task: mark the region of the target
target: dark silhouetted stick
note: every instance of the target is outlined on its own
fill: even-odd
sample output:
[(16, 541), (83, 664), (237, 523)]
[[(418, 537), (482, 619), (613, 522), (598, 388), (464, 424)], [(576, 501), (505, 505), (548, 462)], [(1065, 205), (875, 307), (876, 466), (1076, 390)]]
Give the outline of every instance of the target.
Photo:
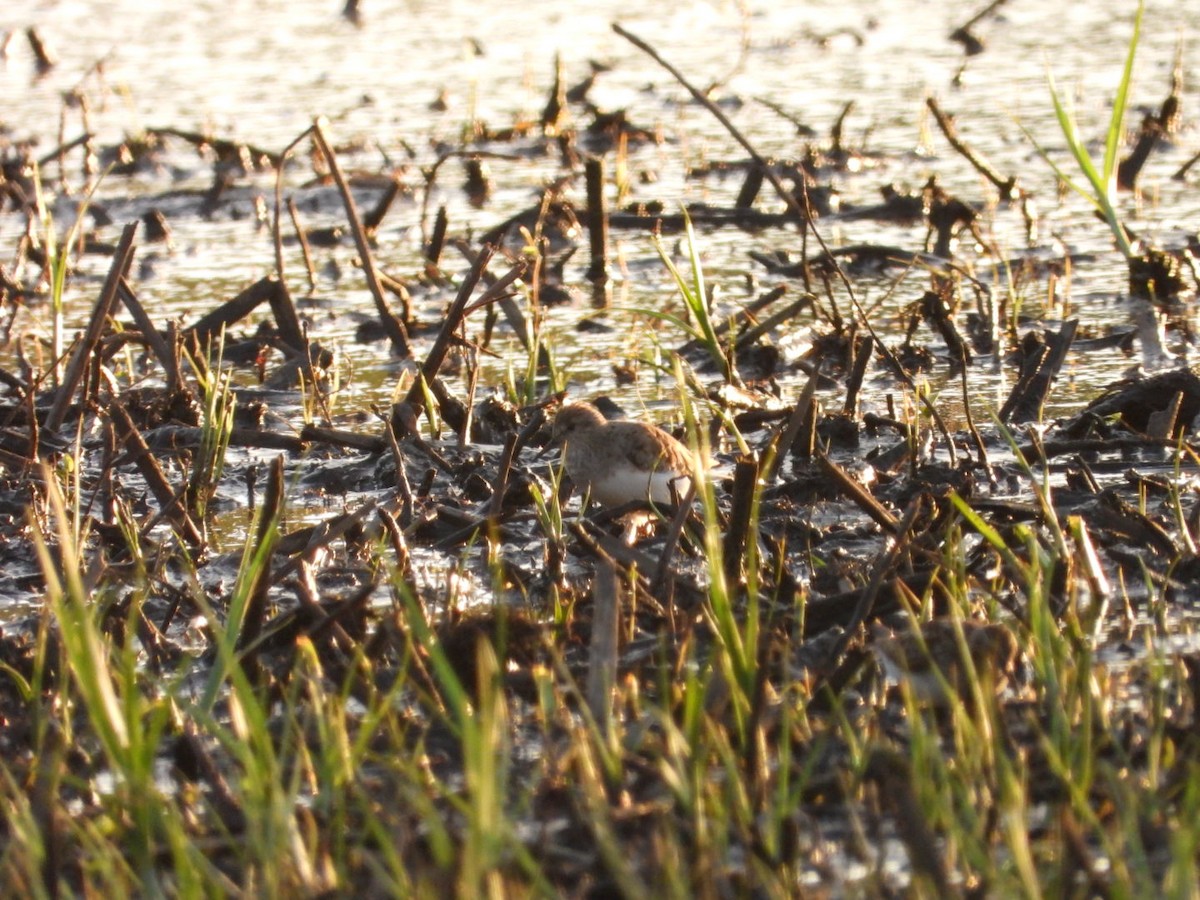
[(341, 194), (347, 217), (359, 255), (363, 271), (381, 321), (397, 354), (405, 359), (412, 357), (407, 331), (402, 323), (387, 306), (379, 278), (377, 274), (368, 240), (348, 185), (324, 132), (324, 121), (319, 118), (314, 122), (313, 131), (314, 139), (325, 158), (333, 178)]
[(1078, 325), (1078, 319), (1065, 322), (1059, 332), (1043, 345), (1022, 369), (1021, 375), (999, 412), (998, 419), (1005, 424), (1040, 420), (1042, 408), (1055, 379), (1065, 360), (1066, 353), (1073, 342)]
[(83, 379), (88, 362), (99, 345), (118, 295), (120, 283), (132, 261), (134, 237), (138, 227), (136, 221), (125, 225), (100, 296), (94, 307), (89, 323), (68, 364), (63, 383), (59, 388), (44, 425), (49, 429), (56, 430), (62, 426), (74, 395)]
[(997, 188), (1002, 199), (1009, 200), (1019, 199), (1019, 191), (1016, 177), (1003, 178), (994, 168), (959, 137), (953, 118), (942, 111), (935, 98), (927, 97), (926, 103), (944, 136), (953, 148), (961, 155), (985, 178)]
[(625, 29), (618, 23), (612, 23), (613, 31), (628, 40), (667, 70), (692, 95), (694, 99), (711, 113), (752, 158), (800, 225), (811, 224), (811, 215), (772, 169), (767, 162), (714, 102), (702, 92), (690, 83), (680, 71), (662, 57), (656, 50), (643, 40)]
[(608, 279), (608, 220), (604, 188), (605, 184), (605, 171), (603, 158), (589, 158), (585, 164), (587, 200), (587, 212), (591, 261), (585, 276), (589, 281), (598, 282)]
[(847, 380), (846, 399), (843, 408), (844, 414), (853, 417), (857, 417), (859, 408), (858, 403), (858, 397), (865, 375), (873, 354), (874, 341), (870, 336), (859, 336), (853, 343), (853, 359), (850, 376)]
[(203, 545), (203, 535), (192, 520), (182, 502), (183, 492), (177, 492), (172, 488), (151, 452), (145, 440), (133, 422), (123, 404), (116, 402), (110, 406), (110, 415), (121, 440), (160, 507), (160, 515), (175, 523), (184, 539), (193, 546)]
[(890, 534), (897, 534), (899, 529), (897, 519), (864, 488), (839, 466), (822, 453), (816, 453), (816, 459), (822, 471), (834, 481), (839, 491), (853, 502), (872, 519)]
[(494, 302), (506, 293), (511, 285), (525, 272), (525, 262), (519, 262), (504, 276), (489, 287), (474, 304), (468, 305), (472, 295), (495, 251), (490, 245), (485, 245), (461, 285), (458, 293), (448, 310), (442, 327), (421, 368), (421, 376), (413, 385), (406, 398), (407, 402), (420, 409), (424, 409), (424, 392), (422, 378), (426, 384), (432, 384), (445, 358), (456, 330), (469, 312)]
[(169, 346), (163, 336), (157, 329), (139, 299), (126, 280), (121, 278), (118, 288), (118, 296), (132, 316), (146, 343), (162, 365), (166, 374), (168, 387), (174, 388), (178, 386), (180, 375), (176, 363), (177, 359), (173, 348)]
[(377, 231), (391, 206), (400, 192), (402, 182), (397, 178), (393, 177), (388, 186), (374, 206), (363, 218), (363, 227), (368, 235), (373, 235)]
[(196, 321), (183, 332), (184, 339), (189, 339), (202, 347), (222, 330), (244, 318), (264, 301), (274, 296), (280, 290), (280, 280), (272, 276), (267, 276), (252, 284), (236, 296)]
[(39, 74), (46, 75), (57, 63), (57, 57), (47, 43), (41, 36), (36, 27), (30, 27), (26, 29), (26, 38), (34, 55)]
[(429, 263), (435, 266), (439, 266), (442, 251), (444, 247), (448, 226), (448, 215), (445, 205), (439, 207), (438, 211), (435, 217), (434, 228), (429, 241), (424, 250), (424, 254)]
[(755, 490), (759, 473), (759, 461), (752, 456), (746, 456), (738, 459), (735, 465), (729, 526), (723, 542), (723, 557), (725, 577), (730, 590), (742, 582), (742, 561), (749, 537)]

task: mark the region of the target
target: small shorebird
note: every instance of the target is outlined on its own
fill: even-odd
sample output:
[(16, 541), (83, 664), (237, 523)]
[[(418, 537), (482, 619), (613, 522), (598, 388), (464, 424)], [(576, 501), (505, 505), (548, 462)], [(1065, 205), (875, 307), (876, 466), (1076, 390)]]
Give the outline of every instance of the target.
[(684, 445), (660, 428), (649, 424), (626, 420), (609, 421), (590, 403), (576, 402), (563, 407), (556, 417), (553, 428), (554, 444), (565, 445), (564, 456), (566, 471), (578, 488), (602, 506), (615, 507), (637, 501), (667, 504), (672, 503), (672, 484), (681, 499), (687, 494), (694, 471), (692, 456)]
[[(909, 629), (894, 635), (882, 626), (878, 626), (871, 646), (887, 681), (892, 684), (907, 684), (917, 700), (940, 706), (948, 705), (947, 686), (965, 700), (971, 693), (960, 645), (953, 624), (947, 616), (923, 623), (919, 626), (920, 636)], [(1007, 626), (995, 623), (985, 624), (963, 619), (960, 623), (967, 654), (977, 677), (997, 690), (1002, 689), (1017, 667), (1020, 651), (1015, 637)]]

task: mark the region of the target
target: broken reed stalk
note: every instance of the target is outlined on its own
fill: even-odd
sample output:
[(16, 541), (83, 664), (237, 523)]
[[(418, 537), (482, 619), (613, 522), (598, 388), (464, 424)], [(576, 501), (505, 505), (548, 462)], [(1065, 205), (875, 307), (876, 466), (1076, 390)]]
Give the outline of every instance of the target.
[(376, 414), (384, 421), (384, 433), (393, 458), (397, 490), (402, 501), (401, 512), (401, 524), (406, 528), (412, 523), (413, 497), (404, 462), (404, 455), (399, 445), (396, 431), (391, 422), (391, 418), (382, 414), (380, 410), (376, 407)]
[(612, 30), (648, 55), (674, 77), (693, 97), (700, 104), (711, 113), (748, 154), (760, 169), (801, 227), (812, 226), (811, 212), (797, 200), (795, 196), (772, 169), (766, 159), (760, 155), (754, 147), (718, 106), (705, 94), (693, 85), (679, 70), (666, 60), (649, 44), (624, 28), (618, 23), (612, 23)]
[[(254, 582), (250, 589), (240, 629), (239, 644), (243, 648), (242, 663), (248, 675), (252, 677), (257, 668), (257, 651), (256, 644), (265, 624), (267, 596), (272, 579), (269, 555), (254, 574)], [(284, 500), (284, 458), (281, 454), (272, 460), (255, 538), (255, 554), (274, 540), (280, 526)]]
[(460, 284), (458, 293), (448, 309), (442, 326), (422, 366), (418, 377), (410, 388), (406, 401), (419, 411), (424, 409), (424, 385), (430, 385), (437, 374), (449, 348), (451, 340), (465, 314), (466, 307), (474, 290), (495, 253), (495, 247), (485, 244)]
[(786, 307), (771, 314), (737, 336), (735, 343), (735, 351), (749, 349), (763, 337), (795, 316), (806, 307), (812, 305), (815, 299), (815, 295), (805, 294), (790, 303)]
[(305, 373), (315, 382), (311, 368), (311, 356), (308, 338), (285, 282), (281, 279), (277, 284), (277, 289), (269, 294), (267, 298), (282, 342), (291, 352), (287, 354), (301, 356)]
[(723, 541), (723, 560), (726, 583), (731, 589), (742, 582), (742, 564), (751, 525), (755, 492), (760, 468), (758, 459), (751, 454), (738, 459), (735, 464), (729, 525)]
[(281, 226), (282, 216), (282, 181), (284, 164), (296, 147), (314, 131), (311, 125), (288, 144), (274, 162), (276, 172), (274, 198), (274, 209), (272, 234), (273, 238), (277, 277), (282, 281), (285, 275)]
[(611, 559), (601, 555), (597, 563), (592, 587), (593, 609), (586, 689), (587, 704), (597, 725), (602, 741), (607, 739), (611, 729), (612, 692), (617, 673), (620, 600), (620, 587), (615, 565)]
[(160, 517), (166, 517), (175, 524), (186, 542), (193, 546), (201, 546), (204, 542), (202, 534), (189, 515), (183, 503), (183, 491), (175, 492), (159, 466), (148, 445), (121, 402), (117, 401), (109, 406), (110, 416), (116, 430), (151, 492), (160, 506)]
[(394, 515), (387, 509), (379, 507), (376, 511), (385, 533), (396, 557), (395, 571), (406, 585), (410, 588), (414, 602), (421, 604), (422, 599), (418, 590), (416, 590), (411, 567), (411, 557), (404, 531)]
[(468, 306), (473, 293), (496, 249), (490, 245), (484, 245), (461, 284), (458, 293), (446, 313), (444, 322), (422, 366), (418, 377), (410, 388), (405, 400), (417, 409), (425, 409), (423, 384), (432, 385), (444, 360), (456, 331), (469, 313), (499, 300), (526, 271), (526, 263), (520, 260), (502, 277), (487, 288), (478, 300)]
[[(497, 298), (497, 303), (509, 324), (513, 332), (520, 342), (524, 351), (529, 354), (533, 349), (533, 338), (532, 331), (525, 316), (511, 295), (504, 293)], [(454, 242), (456, 247), (469, 264), (474, 265), (476, 255), (465, 241), (460, 239)], [(546, 359), (546, 352), (543, 346), (539, 351), (538, 365), (542, 366)], [(483, 278), (486, 282), (489, 275), (485, 272)]]
[(180, 372), (177, 364), (178, 358), (174, 347), (168, 345), (162, 334), (156, 327), (140, 301), (126, 279), (121, 277), (118, 287), (118, 296), (133, 318), (137, 328), (141, 331), (143, 340), (163, 367), (168, 388), (173, 390), (178, 388), (180, 383)]
[(306, 330), (303, 326), (285, 281), (281, 278), (277, 285), (277, 289), (267, 297), (286, 355), (297, 364), (308, 384), (312, 386), (313, 394), (326, 420), (331, 420), (331, 415), (326, 394), (318, 388), (319, 379), (314, 364), (313, 344), (309, 341)]
[(367, 235), (374, 236), (394, 201), (399, 194), (402, 186), (400, 179), (393, 177), (389, 182), (387, 187), (374, 206), (363, 218), (363, 226)]
[(448, 228), (448, 215), (446, 207), (443, 205), (438, 208), (435, 218), (433, 232), (424, 249), (424, 255), (428, 263), (435, 267), (439, 266)]
[(508, 485), (513, 461), (518, 458), (521, 451), (541, 429), (545, 421), (545, 407), (538, 407), (533, 412), (529, 419), (519, 431), (512, 433), (505, 445), (500, 462), (489, 513), (492, 518), (498, 518), (501, 512), (504, 498)]
[(1064, 362), (1078, 327), (1078, 319), (1065, 321), (1060, 330), (1041, 346), (1035, 356), (1022, 366), (1022, 373), (996, 417), (1003, 424), (1039, 421), (1043, 407), (1054, 381)]
[(894, 535), (898, 534), (899, 526), (896, 518), (843, 469), (821, 452), (816, 452), (815, 458), (822, 471), (833, 481), (840, 492), (854, 503), (887, 532)]
[(493, 520), (497, 520), (500, 515), (508, 486), (509, 476), (516, 451), (519, 434), (514, 431), (507, 436), (500, 460), (497, 475), (493, 483), (493, 492), (489, 504), (488, 517)]
[(608, 223), (605, 193), (605, 170), (603, 158), (594, 157), (588, 159), (585, 164), (585, 170), (587, 201), (587, 212), (591, 261), (585, 277), (592, 282), (602, 282), (608, 279)]
[(752, 165), (748, 170), (746, 176), (735, 200), (734, 207), (739, 210), (748, 210), (752, 209), (763, 184), (764, 178), (763, 170), (758, 165)]
[(714, 335), (723, 336), (736, 326), (741, 328), (746, 322), (754, 322), (759, 313), (786, 294), (788, 287), (784, 284), (780, 284), (751, 301), (739, 306), (719, 322), (714, 325)]
[(58, 430), (64, 422), (73, 397), (83, 380), (88, 363), (101, 341), (118, 295), (120, 284), (131, 263), (134, 250), (133, 242), (138, 226), (138, 222), (130, 222), (124, 228), (103, 287), (85, 331), (69, 361), (63, 382), (58, 389), (52, 406), (44, 423), (45, 427), (53, 431)]
[(342, 198), (348, 221), (360, 259), (361, 266), (380, 319), (396, 353), (403, 358), (413, 358), (406, 328), (387, 306), (380, 280), (376, 271), (369, 243), (347, 182), (325, 133), (323, 117), (317, 117), (312, 127), (313, 138), (325, 159)]
[(843, 407), (843, 414), (857, 419), (859, 411), (858, 398), (866, 372), (873, 354), (874, 343), (872, 337), (859, 335), (853, 340), (851, 347), (853, 358), (850, 368), (850, 375), (847, 379), (846, 390), (846, 397)]
[(43, 39), (36, 26), (31, 26), (26, 29), (26, 38), (36, 61), (37, 70), (40, 75), (46, 75), (57, 63), (57, 57), (47, 42)]
[[(820, 377), (818, 365), (811, 374), (800, 395), (779, 436), (774, 455), (769, 458), (769, 464), (762, 472), (763, 482), (771, 482), (776, 475), (785, 454), (791, 452), (806, 424), (815, 419), (815, 393), (817, 384)], [(811, 457), (812, 449), (811, 441), (806, 441), (801, 450), (801, 454), (806, 459)], [(813, 430), (810, 425), (809, 432)]]
[(279, 277), (269, 275), (262, 278), (193, 323), (183, 331), (183, 337), (187, 343), (203, 348), (224, 329), (228, 328), (246, 317), (264, 301), (270, 300), (280, 289), (281, 283)]
[(1004, 178), (984, 159), (979, 155), (959, 137), (953, 117), (943, 111), (934, 97), (930, 96), (926, 99), (926, 104), (943, 134), (953, 149), (966, 159), (976, 171), (995, 186), (1004, 200), (1017, 200), (1020, 195), (1016, 177)]
[[(300, 220), (298, 208), (293, 197), (289, 196), (287, 200), (287, 208), (301, 251), (309, 284), (310, 293), (316, 291), (316, 276), (310, 247), (306, 232)], [(282, 265), (281, 250), (277, 250), (277, 265)]]

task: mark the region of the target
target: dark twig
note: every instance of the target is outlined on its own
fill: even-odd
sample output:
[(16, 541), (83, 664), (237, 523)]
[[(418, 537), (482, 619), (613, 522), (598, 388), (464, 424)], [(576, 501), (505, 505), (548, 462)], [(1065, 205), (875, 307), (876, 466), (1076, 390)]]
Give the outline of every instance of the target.
[[(775, 454), (770, 461), (770, 465), (762, 472), (762, 478), (766, 483), (773, 480), (783, 459), (783, 455), (789, 452), (799, 436), (806, 423), (815, 418), (815, 391), (820, 377), (818, 365), (811, 374), (782, 430)], [(806, 457), (811, 455), (812, 445), (805, 444)]]
[(397, 354), (403, 358), (411, 358), (412, 354), (406, 329), (402, 322), (392, 313), (386, 302), (380, 280), (377, 274), (368, 240), (347, 182), (324, 132), (324, 121), (319, 117), (314, 123), (312, 131), (316, 143), (325, 158), (331, 174), (341, 194), (347, 217), (360, 259), (361, 266), (381, 321)]
[(494, 248), (485, 245), (461, 284), (457, 295), (447, 311), (443, 325), (421, 368), (420, 374), (405, 399), (417, 409), (424, 409), (424, 389), (421, 383), (432, 384), (446, 356), (455, 333), (468, 313), (497, 300), (525, 272), (525, 262), (517, 262), (508, 273), (488, 288), (475, 303), (468, 307), (472, 294), (494, 253)]
[(605, 194), (605, 171), (603, 158), (589, 158), (585, 164), (587, 199), (588, 204), (587, 215), (591, 261), (585, 277), (592, 282), (602, 282), (608, 279), (608, 221)]
[(280, 289), (280, 282), (277, 277), (267, 276), (254, 283), (233, 298), (227, 301), (186, 328), (183, 333), (185, 340), (194, 341), (198, 346), (203, 347), (224, 328), (227, 328), (245, 317), (264, 301), (273, 297)]
[(850, 368), (851, 372), (846, 385), (846, 397), (842, 412), (849, 417), (857, 417), (859, 410), (858, 397), (868, 367), (873, 354), (874, 342), (871, 337), (859, 335), (851, 343), (853, 358)]
[[(294, 198), (289, 196), (287, 200), (287, 207), (302, 254), (309, 285), (310, 292), (315, 292), (316, 288), (315, 271), (307, 235), (299, 217), (299, 212)], [(282, 267), (282, 257), (280, 252), (277, 258), (277, 266)]]
[(1064, 323), (1059, 332), (1051, 337), (1027, 366), (1023, 366), (1021, 376), (998, 414), (999, 420), (1004, 423), (1040, 420), (1042, 408), (1055, 379), (1065, 360), (1067, 352), (1073, 342), (1078, 325), (1078, 320), (1073, 319)]
[(164, 369), (168, 386), (173, 389), (178, 387), (180, 380), (176, 354), (154, 325), (148, 313), (126, 280), (121, 278), (118, 289), (120, 299), (132, 316), (146, 343), (157, 358)]
[(508, 486), (513, 461), (518, 457), (522, 449), (542, 427), (545, 421), (545, 408), (536, 408), (529, 420), (519, 432), (514, 432), (506, 442), (500, 462), (489, 513), (491, 517), (498, 518), (502, 510), (503, 502)]
[(823, 473), (833, 480), (840, 492), (852, 501), (886, 531), (891, 534), (899, 534), (899, 525), (894, 515), (885, 508), (864, 488), (839, 466), (822, 453), (816, 453), (816, 459)]
[(140, 432), (121, 403), (116, 401), (109, 409), (115, 429), (120, 434), (122, 442), (159, 505), (161, 510), (160, 514), (175, 523), (184, 539), (193, 546), (201, 546), (204, 541), (202, 533), (192, 520), (182, 502), (183, 491), (176, 492), (169, 483)]
[(692, 95), (694, 99), (711, 113), (750, 156), (755, 165), (759, 167), (793, 216), (796, 222), (803, 227), (811, 222), (811, 217), (807, 209), (796, 198), (769, 164), (725, 114), (717, 104), (692, 84), (678, 69), (668, 62), (648, 43), (625, 29), (618, 23), (612, 23), (612, 30), (632, 43), (665, 69)]
[(59, 388), (44, 425), (53, 432), (62, 426), (73, 397), (83, 378), (88, 363), (100, 342), (118, 296), (120, 284), (132, 261), (134, 237), (137, 229), (137, 222), (132, 222), (125, 226), (112, 261), (108, 275), (84, 334), (77, 346), (68, 364), (64, 380)]
[(755, 493), (760, 469), (759, 462), (753, 455), (738, 459), (735, 466), (729, 526), (723, 541), (723, 558), (726, 583), (731, 587), (740, 584), (742, 576), (742, 564), (750, 530)]
[(959, 137), (953, 118), (942, 110), (934, 97), (930, 96), (925, 102), (943, 134), (954, 150), (964, 157), (980, 174), (995, 186), (1004, 200), (1017, 200), (1021, 196), (1015, 176), (1004, 178), (984, 159)]

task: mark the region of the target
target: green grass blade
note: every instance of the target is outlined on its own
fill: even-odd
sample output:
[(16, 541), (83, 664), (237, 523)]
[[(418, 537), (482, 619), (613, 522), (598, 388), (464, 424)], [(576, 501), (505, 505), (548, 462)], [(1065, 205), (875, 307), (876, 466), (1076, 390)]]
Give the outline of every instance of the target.
[(1078, 131), (1073, 113), (1066, 106), (1057, 88), (1052, 73), (1047, 73), (1047, 80), (1058, 123), (1068, 146), (1080, 169), (1090, 184), (1094, 193), (1090, 197), (1099, 207), (1109, 196), (1109, 188), (1097, 170)]
[(1106, 183), (1111, 184), (1117, 167), (1117, 154), (1123, 134), (1123, 122), (1136, 52), (1139, 41), (1141, 24), (1144, 11), (1144, 0), (1139, 0), (1138, 8), (1135, 16), (1133, 33), (1130, 42), (1122, 77), (1119, 83), (1106, 138), (1104, 165), (1104, 176)]

